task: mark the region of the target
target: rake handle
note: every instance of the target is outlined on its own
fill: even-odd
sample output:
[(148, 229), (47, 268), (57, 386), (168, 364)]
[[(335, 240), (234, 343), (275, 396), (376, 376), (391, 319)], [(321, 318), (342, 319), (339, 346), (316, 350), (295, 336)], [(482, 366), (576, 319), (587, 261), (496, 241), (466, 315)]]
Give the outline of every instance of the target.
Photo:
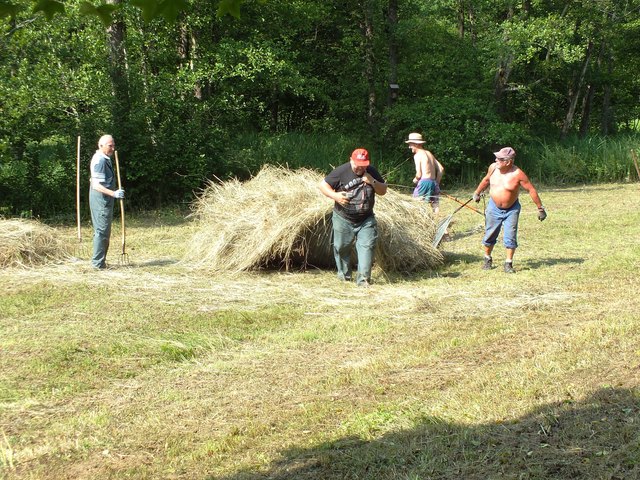
[(441, 195), (443, 195), (448, 198), (456, 202), (473, 211), (479, 214), (484, 216), (484, 214), (479, 210), (467, 204), (470, 202), (468, 202), (464, 203), (460, 200), (455, 197), (450, 195), (443, 192), (441, 192)]
[(461, 202), (458, 203), (462, 204), (454, 210), (454, 212), (450, 215), (452, 216), (464, 207), (472, 208), (467, 206), (473, 199), (473, 197), (472, 197), (463, 203)]
[[(121, 224), (122, 236), (122, 256), (126, 255), (125, 251), (126, 243), (125, 217), (124, 206), (124, 199), (120, 199)], [(122, 189), (119, 163), (118, 152), (115, 150), (116, 172), (117, 174), (118, 188)]]

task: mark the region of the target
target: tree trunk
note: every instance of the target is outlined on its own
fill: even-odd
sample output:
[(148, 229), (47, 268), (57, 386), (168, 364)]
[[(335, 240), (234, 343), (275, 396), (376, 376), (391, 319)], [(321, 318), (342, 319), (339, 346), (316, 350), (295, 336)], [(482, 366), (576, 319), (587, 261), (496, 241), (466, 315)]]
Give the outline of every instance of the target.
[(613, 67), (613, 61), (611, 51), (606, 47), (606, 57), (605, 61), (607, 70), (606, 77), (603, 88), (604, 93), (602, 105), (601, 132), (604, 135), (608, 135), (615, 132), (614, 114), (612, 104), (611, 106), (612, 88), (610, 80)]
[(458, 33), (460, 38), (464, 38), (465, 32), (465, 0), (459, 0), (458, 3), (457, 13), (458, 27)]
[[(192, 73), (195, 69), (195, 62), (197, 46), (197, 42), (196, 37), (191, 29), (183, 22), (181, 22), (179, 28), (178, 54), (180, 59), (180, 68), (188, 68)], [(193, 86), (193, 96), (199, 100), (202, 100), (203, 94), (201, 85), (196, 81)]]
[[(579, 131), (580, 138), (585, 138), (588, 134), (591, 121), (591, 116), (594, 96), (597, 89), (597, 82), (591, 81), (586, 88), (586, 92), (583, 99), (581, 114), (581, 121)], [(605, 49), (606, 49), (606, 43), (602, 41), (597, 57), (596, 64), (598, 71), (602, 71), (602, 61)]]
[[(126, 26), (122, 18), (119, 14), (115, 21), (106, 29), (109, 52), (109, 70), (112, 86), (113, 100), (112, 111), (114, 123), (124, 132), (126, 132), (130, 113), (128, 71), (127, 54), (125, 46), (126, 30)], [(119, 5), (122, 0), (107, 0), (107, 4)]]
[(507, 114), (506, 94), (506, 89), (511, 71), (512, 67), (513, 56), (510, 53), (506, 58), (502, 59), (494, 77), (494, 94), (498, 113), (503, 117)]
[[(494, 95), (498, 113), (504, 118), (507, 112), (506, 93), (506, 88), (508, 84), (508, 80), (511, 72), (513, 60), (513, 53), (508, 53), (505, 57), (501, 58), (494, 79)], [(509, 19), (513, 17), (513, 9), (511, 5), (507, 13), (507, 18)], [(504, 39), (505, 44), (509, 44), (509, 38)]]
[(584, 95), (581, 113), (581, 121), (580, 125), (579, 134), (580, 138), (585, 138), (588, 134), (590, 122), (590, 117), (592, 109), (593, 100), (595, 89), (593, 84), (588, 84), (586, 94)]
[(397, 98), (398, 72), (397, 74), (398, 64), (398, 46), (396, 34), (398, 19), (397, 11), (398, 9), (398, 0), (389, 0), (387, 16), (387, 23), (389, 43), (389, 82), (388, 99), (387, 104), (391, 106)]
[(473, 47), (475, 46), (477, 41), (476, 18), (475, 12), (473, 4), (467, 5), (468, 19), (469, 18), (467, 31), (470, 31), (471, 38)]
[(372, 133), (375, 133), (375, 115), (376, 107), (375, 76), (374, 35), (373, 32), (373, 21), (372, 2), (369, 0), (364, 0), (364, 23), (363, 27), (364, 33), (364, 67), (368, 88), (367, 117), (367, 123)]
[(569, 132), (573, 124), (575, 112), (582, 87), (590, 61), (593, 49), (593, 44), (590, 40), (587, 47), (581, 71), (573, 87), (569, 92), (569, 105), (561, 133), (561, 137), (565, 138)]

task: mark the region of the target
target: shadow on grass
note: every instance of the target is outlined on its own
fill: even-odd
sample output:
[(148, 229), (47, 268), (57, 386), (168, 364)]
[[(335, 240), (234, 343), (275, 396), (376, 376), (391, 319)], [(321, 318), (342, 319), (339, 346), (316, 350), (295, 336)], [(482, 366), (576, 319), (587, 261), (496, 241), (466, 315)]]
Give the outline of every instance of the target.
[(545, 266), (552, 266), (566, 264), (580, 264), (585, 262), (585, 258), (579, 258), (575, 257), (573, 258), (541, 258), (534, 260), (528, 260), (523, 262), (523, 267), (530, 269), (536, 269)]
[[(581, 264), (585, 262), (584, 258), (575, 257), (569, 258), (558, 257), (554, 258), (540, 258), (533, 260), (524, 260), (521, 262), (516, 261), (519, 268), (529, 270), (552, 266), (567, 264), (572, 265)], [(445, 259), (445, 268), (455, 263), (472, 264), (476, 264), (481, 265), (483, 260), (483, 256), (482, 252), (477, 255), (443, 252)], [(496, 260), (494, 256), (494, 269), (496, 264)], [(450, 276), (445, 274), (444, 274), (440, 276)]]
[(181, 261), (177, 259), (167, 258), (165, 259), (157, 259), (141, 262), (132, 262), (130, 266), (133, 267), (146, 267), (174, 265), (178, 264)]
[(341, 479), (450, 479), (479, 480), (503, 478), (510, 479), (640, 479), (640, 391), (620, 388), (603, 388), (582, 402), (568, 401), (546, 405), (518, 419), (504, 423), (490, 423), (473, 426), (455, 424), (427, 416), (413, 429), (390, 433), (370, 441), (349, 437), (307, 449), (290, 448), (281, 453), (282, 459), (272, 464), (266, 471), (244, 470), (227, 477), (206, 477), (210, 480), (249, 480), (264, 479), (285, 480), (316, 479), (320, 480)]
[(474, 227), (460, 232), (453, 230), (452, 236), (450, 241), (454, 242), (468, 237), (477, 236), (480, 241), (484, 233), (484, 224), (479, 224)]

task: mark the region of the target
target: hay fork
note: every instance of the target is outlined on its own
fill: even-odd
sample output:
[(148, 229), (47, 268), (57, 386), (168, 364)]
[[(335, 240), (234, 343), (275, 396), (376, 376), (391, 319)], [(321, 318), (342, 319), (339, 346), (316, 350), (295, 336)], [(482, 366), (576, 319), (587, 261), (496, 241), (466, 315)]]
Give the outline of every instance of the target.
[[(121, 254), (119, 260), (120, 265), (128, 266), (130, 264), (128, 255), (126, 252), (126, 236), (125, 221), (124, 202), (124, 198), (120, 199), (121, 225), (122, 236), (121, 237), (121, 243), (122, 247)], [(120, 172), (118, 154), (116, 150), (115, 152), (116, 170), (117, 174), (118, 188), (122, 189), (121, 179)]]

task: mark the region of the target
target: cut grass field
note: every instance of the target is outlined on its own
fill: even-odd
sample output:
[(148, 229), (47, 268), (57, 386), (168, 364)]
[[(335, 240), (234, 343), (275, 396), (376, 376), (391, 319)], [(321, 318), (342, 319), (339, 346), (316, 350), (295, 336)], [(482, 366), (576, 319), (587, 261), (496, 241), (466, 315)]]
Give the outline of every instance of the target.
[[(464, 208), (455, 215), (451, 241), (442, 245), (448, 263), (437, 271), (408, 276), (374, 274), (374, 285), (366, 290), (337, 282), (332, 271), (204, 274), (180, 262), (196, 224), (168, 214), (133, 217), (126, 230), (130, 267), (118, 267), (119, 231), (115, 222), (108, 271), (93, 272), (86, 259), (34, 269), (0, 269), (0, 477), (10, 479), (498, 479), (640, 479), (640, 185), (610, 184), (560, 189), (539, 188), (550, 217), (538, 223), (534, 205), (524, 193), (515, 276), (502, 272), (503, 247), (495, 247), (493, 271), (481, 271), (481, 216)], [(458, 206), (443, 198), (443, 216)], [(90, 228), (85, 226), (85, 250), (90, 249)]]

